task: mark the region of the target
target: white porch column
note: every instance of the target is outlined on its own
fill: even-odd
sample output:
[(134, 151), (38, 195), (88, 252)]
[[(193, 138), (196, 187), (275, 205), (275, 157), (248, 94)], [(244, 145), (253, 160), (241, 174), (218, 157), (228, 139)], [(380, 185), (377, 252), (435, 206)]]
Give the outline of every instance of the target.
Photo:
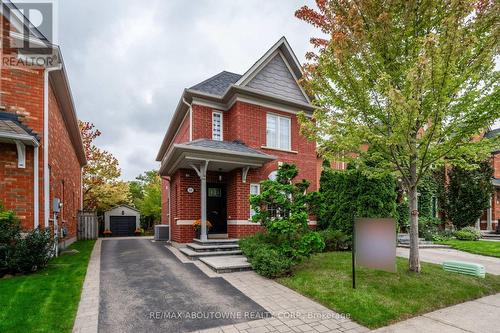
[(480, 231), (480, 218), (478, 218), (476, 222), (476, 226), (475, 226), (478, 231)]
[(492, 230), (492, 212), (493, 196), (491, 196), (490, 199), (490, 205), (487, 211), (487, 230), (490, 231)]
[(206, 190), (207, 192), (206, 185), (206, 176), (208, 165), (208, 160), (202, 162), (199, 169), (194, 165), (190, 165), (197, 173), (200, 178), (201, 184), (201, 191), (200, 195), (201, 199), (201, 230), (200, 241), (208, 241), (207, 233), (206, 218), (207, 220), (206, 211), (206, 203), (207, 195)]

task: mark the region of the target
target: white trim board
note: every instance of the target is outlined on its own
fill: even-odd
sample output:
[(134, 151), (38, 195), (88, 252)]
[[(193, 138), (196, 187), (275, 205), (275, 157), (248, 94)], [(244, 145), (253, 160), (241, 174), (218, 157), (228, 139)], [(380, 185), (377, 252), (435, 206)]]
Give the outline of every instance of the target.
[(194, 225), (192, 224), (196, 221), (194, 220), (178, 220), (174, 223), (176, 223), (176, 225)]

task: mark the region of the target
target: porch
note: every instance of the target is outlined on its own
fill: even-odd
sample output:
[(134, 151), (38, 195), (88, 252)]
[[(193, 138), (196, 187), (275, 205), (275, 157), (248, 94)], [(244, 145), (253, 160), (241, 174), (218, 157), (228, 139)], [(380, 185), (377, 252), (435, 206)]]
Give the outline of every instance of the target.
[[(167, 189), (166, 202), (167, 220), (171, 227), (171, 239), (176, 242), (183, 243), (191, 242), (194, 238), (198, 238), (200, 242), (209, 242), (209, 238), (237, 238), (242, 235), (256, 232), (260, 229), (259, 225), (249, 221), (250, 210), (248, 200), (250, 192), (250, 180), (259, 181), (258, 170), (268, 163), (277, 158), (248, 147), (242, 143), (238, 142), (217, 141), (204, 139), (181, 144), (174, 144), (166, 155), (160, 170), (160, 174), (167, 179)], [(199, 235), (196, 234), (192, 224), (197, 220), (201, 220)]]

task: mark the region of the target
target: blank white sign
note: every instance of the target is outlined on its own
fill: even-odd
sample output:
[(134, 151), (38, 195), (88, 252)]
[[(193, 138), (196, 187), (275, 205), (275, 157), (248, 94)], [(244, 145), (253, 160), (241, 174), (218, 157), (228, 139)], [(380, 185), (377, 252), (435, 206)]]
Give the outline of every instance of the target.
[(392, 272), (396, 272), (396, 227), (395, 220), (391, 218), (359, 218), (355, 220), (355, 253), (356, 265)]

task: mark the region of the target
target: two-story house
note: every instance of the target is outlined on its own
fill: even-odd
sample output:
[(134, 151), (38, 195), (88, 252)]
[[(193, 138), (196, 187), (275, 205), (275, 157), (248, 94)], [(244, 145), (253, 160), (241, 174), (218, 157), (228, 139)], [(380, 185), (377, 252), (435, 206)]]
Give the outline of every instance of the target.
[[(60, 245), (64, 247), (76, 239), (77, 225), (77, 212), (82, 206), (81, 170), (86, 163), (85, 154), (67, 74), (59, 48), (48, 41), (41, 33), (26, 22), (26, 18), (14, 12), (16, 8), (11, 3), (1, 2), (0, 21), (1, 42), (0, 55), (1, 59), (0, 70), (0, 204), (5, 208), (14, 211), (22, 226), (26, 230), (39, 227), (53, 229), (56, 216)], [(57, 60), (51, 63), (43, 61), (43, 57), (38, 58), (38, 64), (31, 60), (14, 45), (26, 45), (25, 43), (40, 45), (44, 48), (49, 48)], [(59, 199), (60, 204), (55, 206), (59, 213), (54, 214), (54, 198)]]
[[(260, 181), (275, 177), (279, 164), (285, 162), (297, 165), (300, 179), (308, 179), (311, 183), (310, 191), (317, 191), (318, 177), (318, 167), (315, 142), (308, 141), (300, 132), (297, 113), (302, 112), (310, 116), (314, 110), (309, 97), (298, 83), (302, 75), (301, 66), (284, 36), (242, 75), (224, 71), (184, 91), (180, 99), (157, 156), (157, 161), (161, 161), (160, 174), (162, 178), (162, 223), (170, 225), (172, 241), (183, 243), (192, 241), (195, 235), (192, 222), (200, 218), (202, 222), (201, 239), (225, 237), (236, 238), (256, 232), (261, 227), (250, 220), (252, 213), (249, 203), (249, 196), (260, 192)], [(213, 225), (209, 231), (205, 226), (205, 219)]]

